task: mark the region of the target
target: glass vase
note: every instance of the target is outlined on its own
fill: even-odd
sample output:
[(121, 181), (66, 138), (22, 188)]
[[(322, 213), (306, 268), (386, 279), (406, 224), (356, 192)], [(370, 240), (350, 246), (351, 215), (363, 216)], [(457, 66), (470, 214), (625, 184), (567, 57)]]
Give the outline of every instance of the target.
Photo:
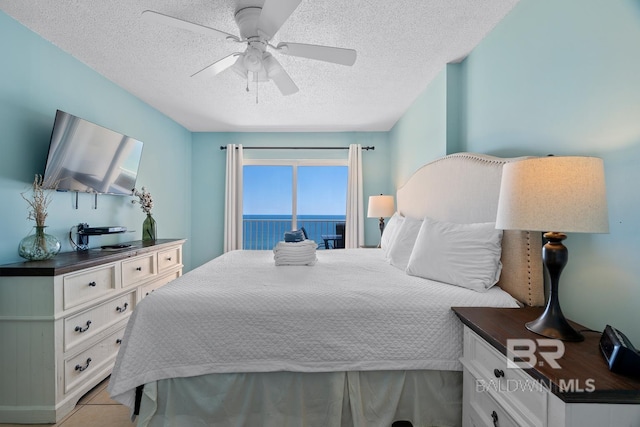
[(33, 261), (44, 260), (52, 258), (60, 252), (61, 245), (59, 241), (55, 236), (45, 233), (46, 226), (34, 226), (35, 232), (27, 236), (20, 241), (18, 250), (20, 256), (28, 260)]
[(148, 213), (146, 218), (143, 223), (142, 232), (142, 241), (155, 241), (157, 234), (156, 222), (152, 215)]

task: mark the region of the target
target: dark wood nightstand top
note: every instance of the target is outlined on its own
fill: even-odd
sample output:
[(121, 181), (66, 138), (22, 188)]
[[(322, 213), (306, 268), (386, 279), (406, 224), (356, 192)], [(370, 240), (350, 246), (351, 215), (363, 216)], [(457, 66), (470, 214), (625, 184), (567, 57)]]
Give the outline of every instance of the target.
[[(586, 339), (582, 342), (563, 342), (565, 347), (564, 355), (557, 360), (562, 369), (555, 369), (546, 362), (524, 370), (535, 379), (546, 383), (552, 392), (567, 403), (609, 403), (640, 404), (640, 380), (623, 376), (610, 372), (599, 348), (601, 333), (591, 331), (575, 322), (571, 322), (576, 330), (581, 331)], [(534, 307), (514, 308), (458, 307), (451, 308), (464, 324), (480, 336), (498, 351), (506, 356), (507, 340), (515, 338), (536, 340), (545, 338), (526, 329), (525, 323), (535, 319), (542, 313), (542, 308)], [(536, 352), (538, 362), (545, 360)]]

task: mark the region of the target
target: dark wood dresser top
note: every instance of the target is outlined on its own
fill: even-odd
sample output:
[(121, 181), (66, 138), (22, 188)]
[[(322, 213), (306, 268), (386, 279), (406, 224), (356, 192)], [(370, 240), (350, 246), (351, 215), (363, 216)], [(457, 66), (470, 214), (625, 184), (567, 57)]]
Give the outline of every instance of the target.
[(152, 242), (146, 241), (139, 241), (123, 242), (123, 244), (129, 244), (129, 247), (115, 250), (91, 249), (84, 251), (79, 251), (60, 253), (51, 259), (42, 261), (27, 261), (14, 263), (10, 264), (0, 265), (0, 276), (55, 276), (128, 258), (134, 257), (142, 254), (160, 249), (164, 246), (171, 246), (177, 244), (184, 243), (185, 239), (158, 239)]
[[(575, 329), (582, 332), (585, 338), (584, 342), (571, 342), (563, 341), (565, 348), (564, 356), (556, 360), (562, 369), (555, 369), (547, 363), (541, 363), (543, 357), (537, 357), (539, 363), (529, 369), (525, 369), (533, 378), (547, 384), (552, 392), (567, 403), (607, 403), (640, 404), (640, 380), (616, 374), (609, 371), (599, 347), (600, 332), (592, 331), (577, 323), (571, 322)], [(536, 319), (542, 312), (542, 308), (535, 307), (515, 308), (454, 307), (453, 310), (463, 323), (506, 357), (507, 340), (516, 338), (536, 340), (545, 338), (526, 329), (525, 323)]]

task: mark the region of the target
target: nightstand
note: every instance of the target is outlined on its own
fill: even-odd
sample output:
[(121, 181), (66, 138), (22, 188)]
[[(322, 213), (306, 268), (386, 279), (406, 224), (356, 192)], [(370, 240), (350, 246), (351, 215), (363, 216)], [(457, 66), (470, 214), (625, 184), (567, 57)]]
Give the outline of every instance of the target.
[[(464, 324), (463, 380), (463, 426), (603, 427), (640, 426), (640, 380), (621, 376), (610, 372), (599, 350), (600, 333), (586, 331), (584, 342), (557, 342), (533, 333), (524, 328), (525, 323), (538, 317), (543, 309), (529, 307), (517, 309), (473, 307), (454, 307), (453, 310)], [(583, 326), (571, 322), (577, 330), (586, 330)], [(519, 357), (514, 357), (512, 352), (507, 353), (507, 349), (514, 350)]]

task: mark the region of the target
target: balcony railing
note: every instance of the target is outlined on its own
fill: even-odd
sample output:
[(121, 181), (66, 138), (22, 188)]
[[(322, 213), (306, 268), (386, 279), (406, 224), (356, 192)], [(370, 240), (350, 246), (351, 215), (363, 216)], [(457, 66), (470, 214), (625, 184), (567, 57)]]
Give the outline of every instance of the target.
[[(243, 249), (254, 250), (271, 250), (278, 242), (283, 240), (285, 232), (292, 230), (292, 223), (291, 219), (251, 219), (245, 218), (243, 221)], [(345, 219), (308, 219), (306, 218), (297, 220), (297, 229), (305, 228), (309, 239), (314, 240), (318, 245), (318, 249), (325, 249), (325, 245), (321, 235), (332, 235), (336, 234), (336, 224), (344, 224)]]

